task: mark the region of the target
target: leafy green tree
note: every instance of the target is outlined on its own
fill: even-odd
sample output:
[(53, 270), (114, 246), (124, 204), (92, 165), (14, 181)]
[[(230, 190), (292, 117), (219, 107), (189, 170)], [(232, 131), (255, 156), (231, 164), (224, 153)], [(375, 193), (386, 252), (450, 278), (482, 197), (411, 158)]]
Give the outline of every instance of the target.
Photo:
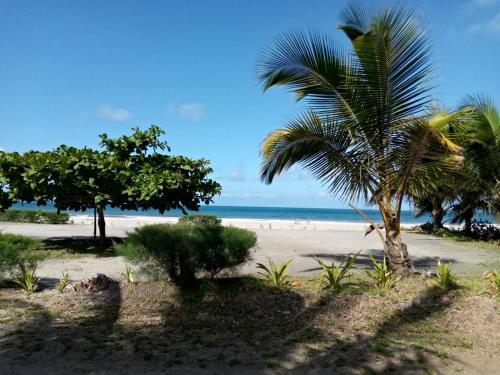
[(0, 174), (8, 189), (8, 199), (4, 208), (8, 207), (12, 201), (35, 202), (41, 206), (52, 201), (57, 209), (81, 211), (96, 209), (98, 216), (98, 225), (101, 240), (105, 238), (105, 223), (104, 212), (107, 207), (136, 210), (158, 209), (161, 214), (170, 209), (191, 210), (198, 210), (201, 203), (209, 204), (214, 196), (220, 193), (220, 185), (208, 177), (212, 171), (208, 160), (202, 159), (196, 160), (181, 156), (173, 156), (160, 153), (165, 150), (169, 151), (168, 145), (159, 138), (164, 132), (158, 127), (153, 125), (145, 131), (135, 128), (132, 135), (110, 138), (105, 134), (101, 135), (101, 151), (84, 148), (80, 149), (63, 145), (50, 152), (2, 153), (0, 160)]
[(352, 48), (350, 52), (345, 51), (326, 34), (293, 32), (278, 38), (273, 46), (262, 54), (258, 64), (259, 76), (265, 90), (275, 86), (286, 86), (300, 99), (308, 100), (307, 111), (289, 122), (287, 126), (268, 135), (262, 146), (263, 161), (260, 178), (270, 184), (276, 176), (298, 162), (326, 185), (330, 192), (348, 200), (363, 199), (376, 205), (384, 221), (385, 235), (376, 227), (377, 232), (382, 241), (391, 270), (404, 275), (410, 272), (411, 264), (406, 245), (401, 241), (400, 216), (403, 203), (409, 189), (415, 191), (435, 184), (435, 179), (442, 170), (454, 170), (460, 162), (459, 148), (442, 132), (460, 113), (429, 119), (425, 111), (430, 99), (432, 70), (429, 42), (424, 31), (411, 10), (401, 7), (370, 12), (357, 3), (351, 3), (342, 13), (342, 24), (337, 27), (348, 37)]

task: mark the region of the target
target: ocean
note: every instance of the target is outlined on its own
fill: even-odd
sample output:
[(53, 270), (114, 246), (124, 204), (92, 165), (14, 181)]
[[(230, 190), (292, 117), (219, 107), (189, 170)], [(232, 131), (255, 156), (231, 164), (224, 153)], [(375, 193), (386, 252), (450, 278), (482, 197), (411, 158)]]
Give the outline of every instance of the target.
[[(366, 222), (354, 209), (307, 208), (275, 207), (222, 206), (220, 205), (212, 205), (210, 206), (202, 206), (197, 213), (208, 214), (215, 215), (222, 218), (269, 219), (319, 221), (356, 222)], [(109, 208), (104, 212), (108, 216), (153, 216), (178, 217), (182, 215), (181, 210), (174, 210), (166, 212), (162, 215), (156, 210), (139, 211), (121, 210), (117, 208)], [(412, 211), (402, 211), (401, 216), (401, 222), (407, 224), (417, 224), (424, 223), (430, 219), (429, 215), (416, 218)], [(20, 209), (40, 209), (54, 211), (54, 206), (36, 206), (36, 204), (16, 204), (11, 208)], [(377, 210), (373, 209), (364, 209), (363, 211), (373, 222), (381, 222), (381, 216)], [(92, 215), (93, 213), (90, 209), (85, 212), (81, 212), (67, 211), (72, 215)], [(495, 222), (494, 218), (486, 215), (478, 215), (477, 219)], [(444, 220), (449, 220), (449, 217)]]

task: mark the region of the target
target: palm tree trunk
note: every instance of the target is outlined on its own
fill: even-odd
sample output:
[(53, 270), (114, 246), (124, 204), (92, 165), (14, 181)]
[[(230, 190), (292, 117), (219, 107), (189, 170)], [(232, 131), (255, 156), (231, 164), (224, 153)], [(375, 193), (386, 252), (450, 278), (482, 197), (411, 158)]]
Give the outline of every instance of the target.
[(386, 227), (386, 237), (384, 245), (384, 251), (389, 263), (390, 269), (396, 273), (403, 276), (409, 275), (412, 271), (412, 265), (408, 253), (406, 244), (401, 241), (400, 228), (399, 223), (393, 223)]
[(473, 215), (469, 215), (464, 218), (464, 232), (469, 235), (472, 233), (472, 221)]
[(433, 230), (436, 231), (443, 228), (443, 223), (442, 221), (445, 215), (445, 210), (442, 209), (442, 205), (438, 207), (434, 207), (431, 214), (432, 216), (433, 226)]

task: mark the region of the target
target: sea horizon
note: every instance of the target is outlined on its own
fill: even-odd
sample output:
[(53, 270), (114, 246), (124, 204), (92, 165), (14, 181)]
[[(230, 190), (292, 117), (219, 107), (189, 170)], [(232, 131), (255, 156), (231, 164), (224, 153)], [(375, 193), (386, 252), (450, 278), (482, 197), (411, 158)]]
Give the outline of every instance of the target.
[[(189, 214), (208, 214), (227, 219), (256, 219), (279, 220), (297, 220), (314, 221), (337, 222), (366, 222), (364, 218), (352, 208), (323, 208), (289, 207), (249, 206), (211, 205), (209, 206), (201, 206), (199, 211), (188, 211)], [(122, 210), (110, 207), (105, 210), (106, 217), (136, 217), (140, 216), (155, 217), (179, 217), (183, 215), (181, 210), (171, 210), (161, 214), (156, 210)], [(417, 218), (412, 210), (403, 210), (401, 213), (401, 224), (421, 224), (430, 221), (430, 215), (423, 215)], [(12, 206), (13, 209), (38, 209), (46, 211), (55, 211), (54, 205), (38, 206), (33, 203), (17, 203)], [(373, 208), (361, 209), (372, 221), (379, 222), (383, 219), (378, 210)], [(85, 211), (76, 211), (70, 210), (64, 211), (73, 216), (92, 216), (94, 212), (90, 209)], [(495, 218), (489, 215), (480, 214), (475, 218), (478, 220), (484, 220), (495, 223)], [(445, 222), (451, 220), (451, 215), (444, 218)]]

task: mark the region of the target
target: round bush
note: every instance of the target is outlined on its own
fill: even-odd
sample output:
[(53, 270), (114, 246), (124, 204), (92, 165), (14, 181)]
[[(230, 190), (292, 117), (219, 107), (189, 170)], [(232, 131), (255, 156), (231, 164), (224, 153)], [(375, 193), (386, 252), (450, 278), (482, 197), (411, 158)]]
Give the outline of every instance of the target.
[(161, 267), (175, 283), (181, 286), (192, 286), (196, 281), (196, 272), (201, 271), (206, 271), (213, 277), (222, 270), (240, 265), (247, 261), (250, 257), (250, 250), (256, 243), (256, 235), (252, 232), (242, 229), (210, 224), (197, 224), (184, 222), (177, 224), (165, 224), (149, 225), (138, 228), (127, 236), (123, 244), (117, 245), (118, 252), (130, 260), (141, 263), (151, 262)]

